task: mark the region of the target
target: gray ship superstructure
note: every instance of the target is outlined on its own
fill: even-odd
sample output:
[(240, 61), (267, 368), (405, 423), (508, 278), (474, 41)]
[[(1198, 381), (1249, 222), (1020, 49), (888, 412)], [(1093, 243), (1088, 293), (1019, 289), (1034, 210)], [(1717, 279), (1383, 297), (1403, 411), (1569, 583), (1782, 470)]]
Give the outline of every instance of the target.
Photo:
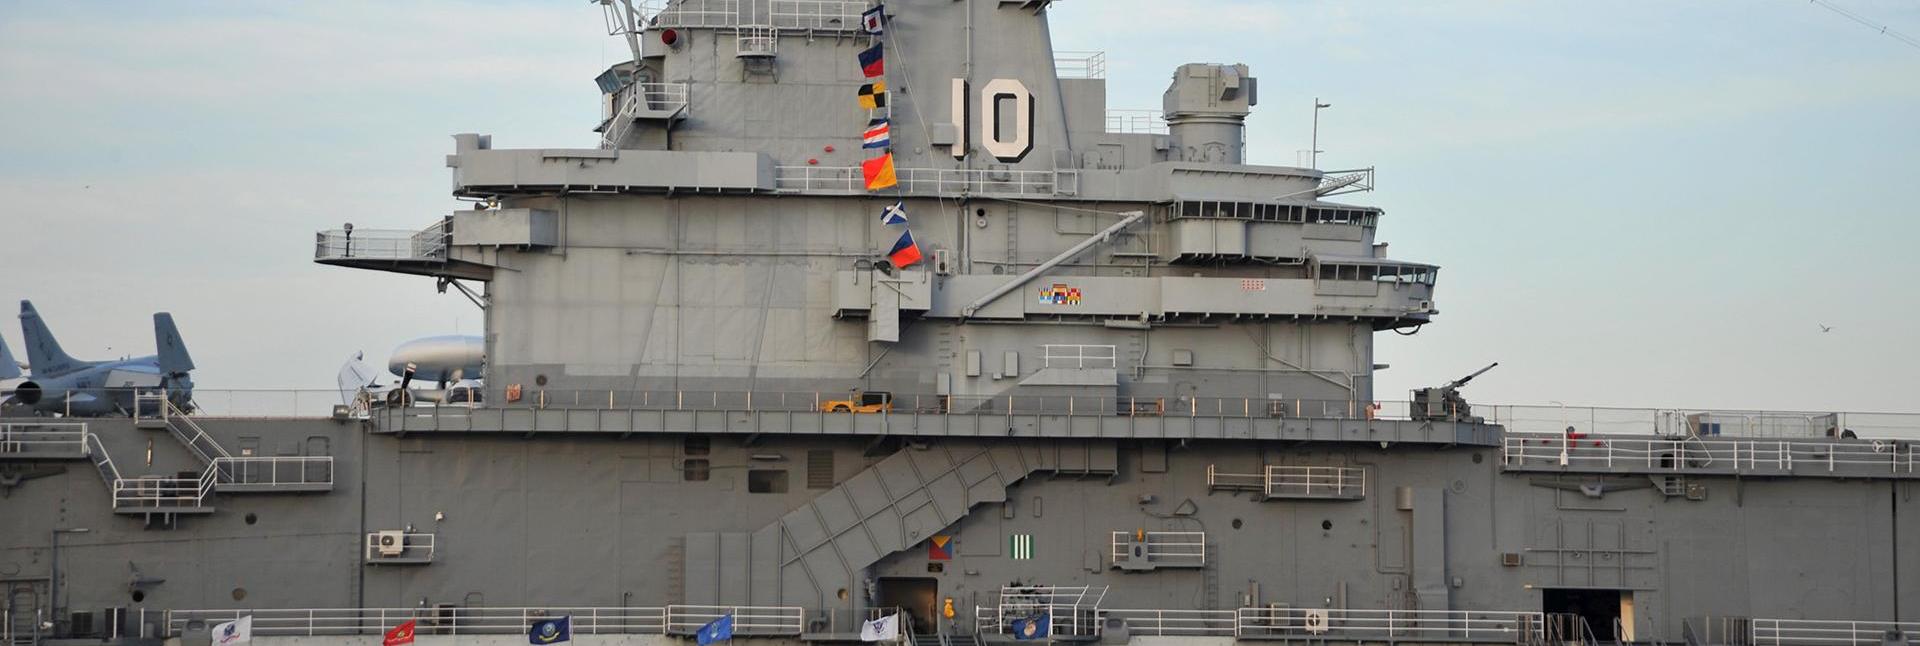
[[(452, 193), (475, 204), (416, 231), (327, 230), (316, 235), (317, 263), (425, 276), (470, 298), (486, 317), (484, 394), (454, 406), (354, 399), (325, 416), (267, 419), (184, 413), (160, 392), (131, 420), (10, 418), (0, 424), (0, 579), (8, 585), (6, 636), (23, 643), (57, 636), (206, 643), (212, 625), (249, 615), (260, 643), (367, 643), (412, 618), (422, 643), (520, 643), (535, 620), (569, 615), (578, 642), (688, 643), (703, 624), (731, 615), (736, 639), (765, 643), (858, 642), (861, 621), (900, 611), (916, 646), (970, 646), (1022, 637), (1175, 646), (1273, 640), (1313, 642), (1876, 644), (1920, 628), (1920, 516), (1913, 509), (1920, 458), (1913, 441), (1868, 437), (1843, 415), (1662, 411), (1629, 421), (1567, 415), (1537, 424), (1467, 404), (1461, 380), (1406, 396), (1375, 391), (1374, 334), (1418, 329), (1436, 316), (1436, 265), (1393, 259), (1376, 234), (1383, 212), (1335, 199), (1372, 189), (1373, 171), (1246, 165), (1244, 129), (1263, 85), (1244, 64), (1179, 65), (1155, 115), (1109, 110), (1098, 56), (1053, 54), (1046, 0), (890, 0), (876, 25), (868, 1), (676, 0), (655, 8), (611, 0), (602, 8), (634, 57), (599, 74), (603, 146), (589, 149), (498, 149), (486, 134), (454, 135)], [(868, 163), (886, 154), (896, 185), (872, 189)], [(862, 147), (880, 118), (889, 126), (887, 148)], [(908, 234), (920, 258), (889, 255)], [(883, 52), (878, 75), (861, 57)]]

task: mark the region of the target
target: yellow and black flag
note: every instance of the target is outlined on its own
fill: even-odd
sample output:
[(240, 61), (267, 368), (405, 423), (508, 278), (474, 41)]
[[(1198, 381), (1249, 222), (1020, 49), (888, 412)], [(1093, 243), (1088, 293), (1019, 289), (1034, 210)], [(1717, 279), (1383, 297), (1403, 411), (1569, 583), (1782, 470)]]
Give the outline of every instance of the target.
[(865, 109), (874, 110), (886, 107), (887, 103), (887, 87), (885, 81), (878, 81), (861, 86), (858, 96), (860, 106)]

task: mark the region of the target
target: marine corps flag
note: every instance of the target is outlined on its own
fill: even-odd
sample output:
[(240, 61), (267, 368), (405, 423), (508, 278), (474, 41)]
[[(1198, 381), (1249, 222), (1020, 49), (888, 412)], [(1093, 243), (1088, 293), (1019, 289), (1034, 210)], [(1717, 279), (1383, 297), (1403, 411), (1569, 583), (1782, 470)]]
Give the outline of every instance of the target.
[(859, 53), (858, 59), (865, 76), (869, 78), (883, 77), (885, 73), (884, 48), (882, 43), (875, 43), (872, 47)]
[(867, 190), (874, 191), (896, 186), (898, 182), (892, 153), (880, 157), (867, 160), (862, 163), (862, 170)]
[(874, 110), (886, 107), (887, 103), (887, 87), (885, 81), (877, 81), (873, 83), (863, 85), (859, 90), (859, 103), (863, 109)]
[(384, 646), (400, 646), (414, 643), (415, 637), (416, 621), (411, 619), (386, 632), (382, 644)]

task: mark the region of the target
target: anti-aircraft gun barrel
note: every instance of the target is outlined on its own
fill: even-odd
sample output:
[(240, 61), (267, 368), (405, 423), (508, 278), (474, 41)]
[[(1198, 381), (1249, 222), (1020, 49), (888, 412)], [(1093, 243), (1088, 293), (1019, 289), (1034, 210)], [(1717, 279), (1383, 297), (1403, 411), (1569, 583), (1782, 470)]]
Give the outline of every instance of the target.
[(1499, 362), (1495, 362), (1462, 378), (1450, 382), (1441, 388), (1453, 389), (1466, 386), (1472, 380), (1498, 366)]

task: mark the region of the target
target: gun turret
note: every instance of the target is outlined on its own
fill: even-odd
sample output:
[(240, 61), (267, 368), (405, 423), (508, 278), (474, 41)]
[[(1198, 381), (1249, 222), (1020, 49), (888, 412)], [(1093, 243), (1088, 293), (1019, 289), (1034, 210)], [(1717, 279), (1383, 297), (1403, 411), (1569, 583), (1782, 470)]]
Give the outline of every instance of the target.
[(1471, 415), (1471, 407), (1457, 391), (1479, 376), (1500, 365), (1497, 361), (1477, 371), (1438, 387), (1416, 389), (1411, 413), (1414, 419), (1429, 421), (1449, 421), (1479, 423), (1485, 420)]

